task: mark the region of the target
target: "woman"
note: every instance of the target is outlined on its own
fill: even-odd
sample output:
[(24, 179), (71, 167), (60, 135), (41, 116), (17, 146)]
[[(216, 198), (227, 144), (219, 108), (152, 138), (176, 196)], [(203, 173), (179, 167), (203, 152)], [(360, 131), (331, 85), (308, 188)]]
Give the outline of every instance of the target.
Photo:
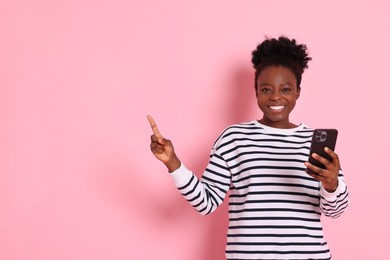
[[(311, 58), (308, 56), (306, 46), (285, 37), (265, 39), (252, 53), (252, 62), (255, 69), (255, 86), (258, 105), (263, 114), (262, 119), (227, 127), (217, 139), (212, 148), (209, 164), (200, 180), (184, 166), (175, 153), (172, 143), (161, 135), (152, 117), (148, 116), (153, 132), (151, 139), (151, 150), (156, 157), (166, 165), (178, 189), (191, 205), (201, 214), (206, 215), (214, 211), (223, 201), (229, 189), (229, 226), (227, 236), (226, 259), (331, 259), (331, 255), (324, 237), (320, 220), (321, 214), (334, 218), (340, 216), (348, 205), (348, 190), (341, 170), (338, 155), (327, 147), (324, 151), (333, 159), (329, 160), (313, 153), (313, 158), (325, 165), (325, 170), (307, 162), (312, 138), (313, 130), (303, 124), (294, 124), (288, 119), (300, 95), (302, 74)], [(310, 174), (306, 172), (307, 167), (312, 170)]]

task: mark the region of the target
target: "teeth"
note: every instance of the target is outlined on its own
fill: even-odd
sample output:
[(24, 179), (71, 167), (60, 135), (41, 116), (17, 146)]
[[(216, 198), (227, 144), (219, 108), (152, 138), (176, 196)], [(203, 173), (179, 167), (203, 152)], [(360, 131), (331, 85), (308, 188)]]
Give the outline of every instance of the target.
[(270, 109), (275, 110), (280, 110), (284, 108), (284, 106), (270, 106)]

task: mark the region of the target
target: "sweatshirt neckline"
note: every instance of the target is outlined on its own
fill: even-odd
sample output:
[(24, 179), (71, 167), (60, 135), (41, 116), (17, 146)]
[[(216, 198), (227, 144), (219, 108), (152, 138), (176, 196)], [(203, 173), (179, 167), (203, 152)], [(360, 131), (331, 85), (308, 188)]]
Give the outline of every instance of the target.
[(298, 131), (303, 130), (305, 126), (302, 123), (297, 126), (298, 127), (290, 128), (276, 128), (268, 126), (265, 125), (261, 123), (256, 120), (253, 120), (253, 123), (258, 126), (262, 128), (268, 132), (284, 134), (289, 134), (294, 133)]

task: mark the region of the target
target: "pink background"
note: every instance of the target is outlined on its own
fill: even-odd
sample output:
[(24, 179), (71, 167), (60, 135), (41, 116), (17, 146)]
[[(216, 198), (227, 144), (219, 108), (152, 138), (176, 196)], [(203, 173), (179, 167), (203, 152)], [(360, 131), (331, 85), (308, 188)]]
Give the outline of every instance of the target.
[(250, 53), (265, 35), (275, 37), (284, 34), (307, 44), (313, 59), (303, 77), (302, 93), (292, 118), (295, 123), (302, 122), (313, 127), (334, 127), (339, 129), (338, 151), (350, 190), (351, 204), (345, 215), (335, 220), (324, 219), (325, 232), (335, 259), (388, 259), (389, 209), (388, 130), (389, 114), (390, 6), (387, 1), (202, 1), (160, 1), (17, 0), (0, 2), (0, 259), (57, 259), (124, 259), (215, 260), (224, 259), (225, 236), (227, 221), (226, 204), (207, 218), (198, 215), (177, 192), (164, 166), (154, 158), (149, 149), (150, 128), (145, 115), (152, 114), (164, 136), (173, 139), (179, 157), (200, 176), (207, 162), (211, 145), (223, 128), (230, 124), (262, 117), (256, 106)]

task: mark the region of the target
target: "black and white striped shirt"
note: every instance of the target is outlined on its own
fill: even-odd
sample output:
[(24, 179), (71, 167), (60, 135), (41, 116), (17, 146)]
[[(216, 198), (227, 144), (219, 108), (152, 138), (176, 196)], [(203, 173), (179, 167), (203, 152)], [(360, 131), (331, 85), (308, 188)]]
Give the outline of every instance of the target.
[(335, 193), (329, 193), (314, 179), (305, 172), (304, 162), (308, 160), (309, 152), (313, 130), (303, 125), (290, 129), (283, 129), (273, 128), (263, 125), (256, 121), (252, 121), (227, 127), (216, 141), (212, 149), (208, 166), (200, 180), (182, 164), (180, 168), (171, 174), (175, 183), (181, 193), (200, 214), (206, 215), (214, 211), (223, 201), (229, 189), (229, 226), (227, 234), (226, 259), (331, 259), (331, 255), (327, 244), (324, 238), (320, 218), (321, 214), (335, 218), (341, 215), (348, 204), (348, 192), (341, 170), (339, 174), (339, 185)]

